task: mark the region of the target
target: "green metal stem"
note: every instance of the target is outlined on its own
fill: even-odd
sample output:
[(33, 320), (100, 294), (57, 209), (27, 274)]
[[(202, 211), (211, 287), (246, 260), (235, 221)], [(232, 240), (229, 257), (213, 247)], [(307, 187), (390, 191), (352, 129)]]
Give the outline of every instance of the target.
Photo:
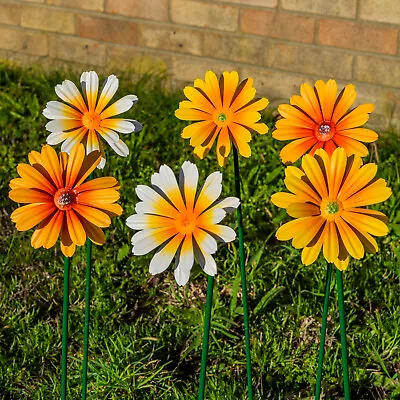
[[(85, 310), (84, 333), (84, 347), (83, 352), (82, 375), (82, 400), (86, 400), (87, 392), (87, 382), (88, 360), (89, 336), (90, 312), (90, 297), (91, 275), (91, 266), (92, 244), (91, 240), (87, 237), (86, 246), (86, 266), (85, 289)], [(90, 175), (88, 180), (93, 179), (94, 173), (93, 171)]]
[(89, 335), (90, 309), (90, 296), (91, 274), (91, 256), (92, 242), (88, 237), (86, 244), (86, 270), (85, 305), (85, 311), (84, 334), (84, 348), (82, 370), (82, 400), (86, 400), (87, 390), (87, 381), (88, 359)]
[(348, 369), (348, 359), (346, 338), (345, 317), (344, 300), (343, 289), (342, 272), (336, 268), (336, 275), (338, 290), (339, 320), (340, 318), (340, 332), (341, 340), (342, 356), (343, 376), (345, 400), (350, 400), (350, 389)]
[(61, 373), (61, 400), (66, 400), (67, 396), (67, 358), (68, 336), (68, 319), (69, 297), (69, 288), (70, 266), (70, 258), (65, 256), (64, 259), (64, 277), (63, 300), (63, 309), (62, 332), (62, 350)]
[[(247, 373), (248, 395), (248, 400), (253, 400), (252, 377), (250, 346), (249, 315), (247, 299), (246, 274), (245, 265), (245, 258), (243, 234), (242, 214), (241, 203), (237, 209), (238, 225), (239, 256), (241, 277), (242, 295), (242, 300), (244, 315), (245, 344), (246, 348), (246, 365)], [(241, 201), (240, 182), (239, 163), (237, 150), (235, 146), (233, 146), (233, 152), (235, 176), (235, 182), (236, 196)]]
[(211, 321), (211, 317), (212, 303), (213, 294), (214, 276), (208, 276), (208, 282), (206, 300), (205, 320), (204, 322), (203, 341), (201, 362), (200, 379), (199, 387), (198, 400), (203, 400), (205, 393), (206, 371), (208, 357), (209, 337)]
[(320, 342), (318, 364), (317, 380), (316, 389), (315, 400), (319, 400), (320, 398), (321, 391), (322, 373), (323, 369), (324, 349), (326, 334), (326, 328), (327, 320), (329, 305), (330, 287), (331, 283), (332, 265), (330, 262), (327, 266), (326, 278), (325, 291), (323, 311), (321, 332), (320, 335)]

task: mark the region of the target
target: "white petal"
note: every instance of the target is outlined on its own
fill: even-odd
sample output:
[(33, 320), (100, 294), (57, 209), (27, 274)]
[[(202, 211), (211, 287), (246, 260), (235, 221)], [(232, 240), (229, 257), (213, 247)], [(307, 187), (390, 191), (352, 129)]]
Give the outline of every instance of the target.
[(222, 220), (226, 215), (226, 213), (224, 209), (220, 208), (211, 208), (201, 214), (200, 219), (201, 223), (202, 221), (202, 225), (204, 224), (208, 226), (210, 224), (217, 224), (222, 221)]
[(200, 213), (208, 207), (220, 196), (222, 189), (222, 174), (217, 171), (208, 176), (201, 190), (196, 203), (195, 212)]
[(129, 149), (127, 145), (121, 140), (119, 139), (120, 140), (116, 143), (109, 142), (110, 147), (119, 155), (123, 157), (125, 157), (129, 155)]
[(105, 81), (96, 107), (96, 112), (100, 114), (112, 98), (118, 89), (119, 83), (118, 78), (114, 75), (110, 75)]
[(97, 131), (106, 142), (111, 146), (111, 144), (113, 144), (118, 143), (120, 139), (118, 133), (110, 129), (106, 128), (98, 128)]
[(166, 165), (162, 165), (160, 168), (159, 173), (154, 173), (151, 178), (151, 182), (153, 186), (161, 190), (165, 198), (168, 198), (169, 201), (173, 203), (176, 208), (181, 210), (186, 209), (175, 175), (173, 171), (170, 167)]
[(82, 96), (75, 84), (69, 80), (65, 80), (60, 84), (56, 85), (55, 90), (56, 94), (64, 101), (78, 108), (82, 112), (86, 112), (87, 108)]
[(182, 193), (184, 193), (185, 201), (188, 209), (193, 210), (197, 188), (198, 182), (198, 178), (199, 176), (197, 166), (189, 161), (185, 161), (182, 166), (180, 171), (179, 182), (179, 186)]
[(172, 261), (175, 255), (177, 250), (183, 239), (184, 235), (177, 235), (170, 240), (167, 244), (158, 251), (156, 253), (152, 259), (149, 268), (149, 272), (154, 275), (162, 272), (166, 270)]
[(105, 165), (106, 161), (107, 160), (103, 157), (102, 157), (100, 162), (99, 163), (97, 167), (97, 169), (103, 169)]
[(101, 125), (103, 127), (111, 129), (121, 133), (127, 134), (135, 131), (136, 132), (140, 131), (142, 129), (142, 125), (138, 122), (134, 120), (125, 119), (109, 118), (107, 119), (102, 120)]
[(217, 243), (215, 239), (210, 234), (203, 230), (198, 229), (194, 232), (194, 236), (197, 246), (202, 250), (200, 251), (205, 252), (209, 254), (214, 254), (217, 250)]
[(81, 128), (77, 130), (72, 132), (68, 132), (68, 136), (61, 146), (61, 151), (65, 152), (70, 153), (75, 144), (80, 143), (85, 135), (87, 131), (87, 129), (85, 128)]
[(172, 230), (169, 228), (159, 228), (155, 229), (146, 229), (138, 232), (133, 235), (131, 242), (133, 245), (133, 255), (142, 255), (146, 254), (164, 243), (170, 236), (167, 235), (168, 231)]
[(190, 236), (186, 236), (178, 256), (178, 262), (174, 273), (177, 284), (183, 286), (188, 282), (190, 276), (190, 272), (193, 265), (194, 259), (192, 240)]
[(98, 139), (97, 133), (93, 131), (89, 131), (88, 134), (86, 144), (86, 154), (88, 154), (95, 150), (100, 150), (99, 137)]
[(67, 105), (57, 101), (51, 101), (46, 104), (46, 108), (43, 110), (43, 114), (46, 118), (51, 119), (74, 119), (79, 120), (83, 115), (71, 107)]
[(56, 120), (52, 120), (48, 122), (45, 126), (46, 130), (50, 131), (51, 132), (58, 132), (65, 131), (78, 128), (83, 126), (82, 122), (78, 120), (62, 119), (58, 119)]
[(215, 225), (207, 227), (207, 230), (213, 234), (219, 239), (223, 242), (227, 243), (232, 241), (236, 238), (236, 234), (234, 230), (232, 228), (222, 225)]
[(104, 110), (100, 115), (101, 119), (105, 119), (122, 113), (127, 111), (136, 103), (138, 99), (137, 96), (133, 95), (127, 95), (117, 101)]
[(61, 132), (53, 132), (47, 137), (46, 142), (51, 145), (56, 145), (60, 143), (66, 139), (69, 135), (69, 133)]
[(231, 212), (235, 211), (240, 204), (240, 200), (238, 198), (234, 197), (228, 197), (226, 198), (221, 200), (216, 203), (213, 207), (213, 208), (216, 207), (224, 209), (227, 213), (231, 213)]
[(144, 214), (134, 214), (130, 216), (129, 216), (126, 221), (126, 225), (132, 229), (136, 230), (140, 230), (144, 229), (149, 228), (148, 223), (148, 216)]
[(89, 72), (83, 72), (80, 79), (82, 90), (87, 101), (89, 110), (95, 110), (97, 100), (99, 81), (98, 75), (94, 70)]

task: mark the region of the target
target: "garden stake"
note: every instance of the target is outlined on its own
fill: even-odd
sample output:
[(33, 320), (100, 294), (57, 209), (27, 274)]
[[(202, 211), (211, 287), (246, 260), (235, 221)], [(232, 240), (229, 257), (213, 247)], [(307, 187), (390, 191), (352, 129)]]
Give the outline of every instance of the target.
[(324, 349), (326, 333), (326, 327), (327, 319), (329, 304), (330, 286), (331, 282), (332, 264), (328, 263), (327, 267), (326, 280), (324, 301), (321, 332), (320, 335), (320, 343), (318, 363), (317, 381), (316, 388), (315, 400), (320, 400), (321, 386), (322, 376), (324, 353)]
[[(87, 237), (86, 246), (86, 266), (85, 289), (85, 311), (84, 334), (84, 349), (82, 369), (82, 400), (86, 400), (87, 388), (87, 381), (88, 359), (89, 335), (90, 308), (90, 296), (91, 274), (91, 256), (92, 244), (91, 240)], [(90, 175), (88, 180), (93, 179), (94, 173), (93, 171)]]
[(339, 310), (340, 326), (340, 330), (342, 353), (342, 360), (343, 372), (344, 388), (345, 400), (350, 400), (350, 390), (348, 370), (348, 360), (346, 338), (345, 317), (344, 302), (343, 289), (342, 272), (336, 268), (336, 274), (338, 290), (338, 302)]
[(62, 333), (62, 351), (61, 374), (61, 400), (66, 400), (67, 396), (67, 357), (68, 335), (68, 318), (69, 296), (69, 288), (70, 266), (70, 258), (65, 256), (64, 259), (64, 278), (63, 301), (63, 310)]
[[(249, 316), (247, 298), (246, 277), (244, 248), (243, 235), (242, 216), (241, 205), (240, 203), (237, 209), (238, 223), (239, 256), (242, 288), (242, 300), (244, 315), (245, 344), (246, 346), (246, 364), (247, 372), (248, 394), (248, 400), (253, 400), (252, 381), (251, 361), (250, 350)], [(240, 190), (240, 181), (239, 166), (238, 155), (236, 147), (232, 145), (233, 149), (235, 176), (235, 182), (236, 196), (241, 201)]]
[(206, 299), (206, 305), (204, 326), (203, 335), (203, 341), (201, 362), (200, 379), (199, 387), (198, 400), (203, 400), (205, 393), (206, 369), (207, 365), (208, 353), (209, 335), (211, 323), (211, 319), (212, 301), (213, 294), (214, 276), (208, 276), (207, 292)]

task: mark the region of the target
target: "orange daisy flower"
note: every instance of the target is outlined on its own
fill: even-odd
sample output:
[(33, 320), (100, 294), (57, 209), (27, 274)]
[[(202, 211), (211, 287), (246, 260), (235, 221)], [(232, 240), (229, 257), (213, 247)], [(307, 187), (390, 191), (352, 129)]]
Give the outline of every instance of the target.
[(259, 111), (267, 107), (269, 101), (265, 98), (254, 99), (256, 91), (253, 87), (253, 81), (250, 77), (239, 84), (239, 76), (236, 71), (223, 73), (218, 81), (216, 74), (211, 71), (207, 71), (204, 81), (198, 78), (194, 82), (194, 87), (185, 87), (184, 94), (189, 100), (180, 102), (179, 109), (175, 111), (176, 117), (182, 120), (199, 121), (184, 128), (182, 132), (182, 138), (190, 139), (190, 143), (194, 148), (194, 153), (202, 160), (208, 153), (218, 136), (217, 151), (217, 159), (220, 166), (225, 166), (231, 149), (231, 140), (241, 155), (248, 158), (251, 154), (250, 144), (252, 131), (262, 134), (268, 133), (268, 126), (263, 123), (258, 123), (261, 117)]
[(58, 156), (55, 150), (49, 145), (42, 146), (41, 153), (34, 151), (30, 152), (28, 157), (30, 164), (19, 164), (17, 170), (20, 177), (10, 181), (11, 190), (8, 195), (13, 201), (28, 204), (15, 210), (11, 215), (11, 220), (16, 223), (17, 230), (26, 231), (38, 225), (31, 238), (31, 243), (34, 248), (50, 248), (56, 244), (59, 235), (61, 239), (61, 249), (64, 255), (70, 257), (74, 254), (76, 246), (82, 246), (86, 240), (86, 236), (93, 242), (100, 245), (105, 243), (105, 236), (101, 228), (107, 227), (111, 224), (110, 216), (116, 216), (121, 215), (122, 209), (120, 205), (114, 204), (119, 198), (119, 183), (114, 177), (97, 178), (84, 183), (85, 180), (97, 166), (101, 159), (100, 151), (94, 151), (86, 156), (83, 144), (78, 144), (71, 151), (71, 155), (61, 152)]
[(42, 113), (45, 117), (52, 120), (46, 124), (46, 129), (51, 132), (47, 139), (47, 144), (54, 145), (62, 142), (61, 151), (69, 153), (76, 144), (81, 142), (85, 144), (87, 155), (94, 150), (100, 150), (103, 156), (97, 168), (102, 169), (105, 164), (105, 154), (101, 138), (108, 143), (113, 150), (119, 155), (125, 157), (129, 154), (129, 147), (119, 138), (119, 133), (126, 134), (140, 131), (143, 127), (138, 121), (130, 119), (110, 118), (127, 111), (137, 102), (138, 98), (134, 95), (128, 95), (109, 105), (119, 86), (119, 81), (115, 75), (110, 75), (106, 80), (99, 95), (99, 78), (95, 71), (81, 73), (80, 80), (83, 96), (72, 81), (66, 80), (55, 87), (56, 94), (68, 104), (57, 101), (49, 101)]
[(378, 246), (372, 235), (383, 236), (388, 233), (388, 219), (383, 213), (362, 207), (382, 202), (389, 198), (392, 192), (386, 185), (385, 179), (376, 179), (377, 166), (373, 163), (362, 165), (361, 157), (354, 155), (348, 157), (343, 148), (337, 148), (330, 157), (324, 149), (318, 149), (314, 156), (305, 155), (302, 160), (301, 169), (291, 166), (287, 167), (285, 171), (285, 184), (291, 193), (275, 193), (270, 200), (278, 207), (285, 208), (288, 214), (296, 219), (281, 226), (276, 233), (276, 237), (280, 240), (292, 240), (292, 245), (296, 248), (302, 248), (302, 263), (308, 265), (314, 262), (323, 247), (323, 254), (326, 260), (333, 263), (340, 269), (348, 268), (349, 255), (360, 260), (366, 252), (374, 253), (378, 251)]
[(283, 162), (295, 162), (309, 150), (312, 156), (317, 149), (323, 148), (330, 156), (338, 146), (345, 149), (347, 155), (355, 154), (362, 157), (368, 155), (368, 149), (362, 142), (374, 142), (378, 137), (377, 133), (369, 129), (361, 128), (369, 119), (369, 115), (374, 109), (373, 104), (362, 104), (349, 111), (356, 98), (356, 91), (354, 85), (348, 85), (337, 95), (338, 90), (336, 81), (331, 79), (326, 82), (318, 80), (313, 88), (305, 82), (300, 89), (300, 96), (296, 95), (290, 98), (290, 104), (281, 104), (277, 109), (283, 118), (277, 121), (275, 130), (272, 135), (277, 140), (295, 140), (284, 147), (280, 154)]

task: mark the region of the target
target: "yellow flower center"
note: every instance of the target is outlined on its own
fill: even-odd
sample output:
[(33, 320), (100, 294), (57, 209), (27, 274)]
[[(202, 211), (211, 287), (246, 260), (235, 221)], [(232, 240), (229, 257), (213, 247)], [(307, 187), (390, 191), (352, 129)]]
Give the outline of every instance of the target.
[(54, 196), (54, 202), (57, 207), (61, 210), (70, 210), (75, 202), (75, 193), (71, 190), (66, 188), (62, 188), (57, 191)]
[(100, 126), (101, 119), (99, 114), (94, 111), (89, 111), (84, 114), (82, 118), (82, 122), (85, 127), (90, 130), (95, 130), (99, 128)]
[(180, 214), (177, 218), (175, 222), (175, 226), (178, 232), (184, 234), (192, 234), (197, 227), (196, 221), (197, 223), (197, 219), (194, 213), (192, 212), (187, 211), (187, 212)]
[(220, 110), (216, 110), (213, 116), (214, 123), (219, 127), (223, 127), (228, 125), (232, 120), (232, 112), (228, 109), (218, 109)]
[(330, 199), (326, 198), (328, 199), (323, 199), (320, 205), (321, 216), (330, 221), (334, 220), (341, 215), (343, 208), (341, 202), (336, 199)]
[(316, 126), (315, 130), (315, 134), (316, 138), (320, 141), (327, 141), (331, 139), (334, 135), (336, 130), (335, 131), (335, 126), (332, 122), (328, 121), (324, 121), (322, 122)]

